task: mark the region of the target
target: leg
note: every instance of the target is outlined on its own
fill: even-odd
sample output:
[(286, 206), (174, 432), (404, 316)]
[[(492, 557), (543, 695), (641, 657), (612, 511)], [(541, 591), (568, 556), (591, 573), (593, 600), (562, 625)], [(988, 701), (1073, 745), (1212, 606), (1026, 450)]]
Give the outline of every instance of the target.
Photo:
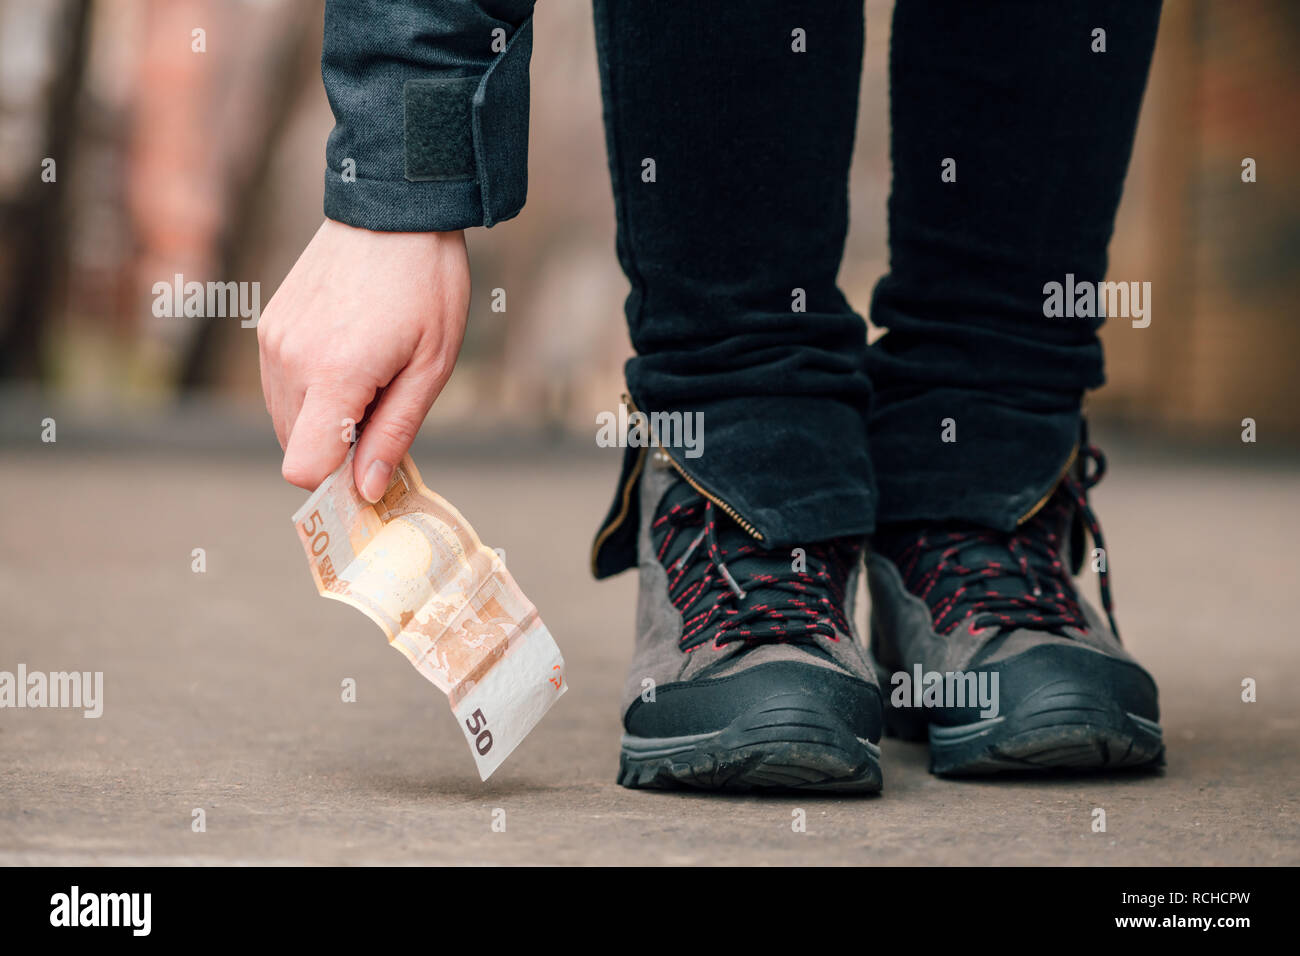
[[(863, 648), (853, 635), (852, 604), (864, 534), (870, 530), (874, 503), (866, 446), (865, 329), (835, 285), (847, 223), (847, 174), (852, 146), (863, 35), (861, 0), (829, 0), (797, 9), (777, 0), (723, 5), (681, 0), (596, 1), (595, 12), (610, 164), (618, 212), (618, 255), (632, 286), (626, 312), (637, 356), (627, 364), (628, 391), (643, 411), (702, 413), (706, 440), (702, 456), (686, 457), (681, 448), (629, 449), (618, 495), (594, 549), (599, 576), (639, 565), (638, 638), (623, 700), (624, 735), (619, 781), (637, 787), (879, 789), (880, 696)], [(794, 30), (806, 31), (807, 53), (792, 50)]]
[[(979, 5), (927, 0), (900, 0), (895, 10), (891, 57), (893, 187), (889, 208), (891, 271), (878, 285), (872, 305), (872, 322), (890, 330), (869, 352), (868, 367), (876, 393), (871, 426), (872, 452), (880, 483), (880, 522), (958, 518), (1008, 530), (1053, 486), (1078, 439), (1081, 394), (1103, 383), (1102, 349), (1096, 335), (1100, 319), (1045, 319), (1043, 285), (1072, 273), (1077, 281), (1101, 281), (1155, 38), (1160, 3), (1127, 0), (1063, 5), (1007, 0)], [(944, 418), (955, 418), (957, 442), (936, 446)], [(956, 183), (940, 181), (943, 159), (956, 159)], [(1091, 31), (1105, 28), (1107, 52), (1093, 54)]]
[[(885, 668), (972, 672), (1001, 690), (1001, 708), (942, 706), (919, 713), (899, 708), (890, 717), (899, 731), (929, 732), (933, 769), (955, 773), (1050, 766), (1101, 767), (1149, 764), (1162, 754), (1154, 683), (1120, 645), (1111, 614), (1103, 620), (1076, 591), (1068, 569), (1079, 570), (1085, 524), (1102, 547), (1085, 490), (1101, 476), (1087, 465), (1100, 457), (1081, 440), (1081, 394), (1104, 381), (1097, 319), (1044, 317), (1045, 283), (1100, 282), (1155, 38), (1160, 4), (1133, 0), (1064, 5), (1005, 0), (987, 4), (898, 0), (891, 53), (894, 183), (890, 204), (891, 271), (876, 288), (872, 319), (889, 332), (869, 351), (867, 366), (877, 393), (871, 423), (872, 452), (880, 480), (879, 529), (869, 566), (873, 599), (873, 648)], [(956, 182), (942, 181), (941, 161), (955, 159)], [(1096, 28), (1105, 29), (1106, 52), (1093, 52)], [(1109, 588), (1102, 564), (1102, 597), (1110, 611)]]
[[(875, 503), (864, 430), (870, 388), (862, 371), (866, 329), (835, 285), (847, 226), (847, 178), (853, 142), (863, 40), (861, 0), (832, 0), (796, 10), (778, 0), (724, 5), (677, 0), (596, 1), (595, 12), (609, 156), (618, 217), (617, 254), (633, 288), (625, 308), (636, 356), (626, 366), (629, 394), (642, 410), (703, 412), (707, 451), (696, 460), (668, 450), (699, 484), (742, 514), (766, 541), (787, 544), (869, 531)], [(597, 555), (602, 572), (611, 573), (632, 563), (627, 542), (619, 554)], [(792, 51), (794, 29), (806, 30), (807, 53)], [(654, 160), (655, 182), (643, 181), (646, 159)], [(804, 312), (792, 311), (797, 288), (803, 290)]]

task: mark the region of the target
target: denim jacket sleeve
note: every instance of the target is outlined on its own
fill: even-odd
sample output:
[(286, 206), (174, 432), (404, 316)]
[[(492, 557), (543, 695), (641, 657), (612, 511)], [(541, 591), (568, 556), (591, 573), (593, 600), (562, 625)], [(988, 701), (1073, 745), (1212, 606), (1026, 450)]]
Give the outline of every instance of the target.
[(533, 0), (327, 0), (321, 74), (336, 123), (327, 142), (324, 212), (331, 219), (376, 231), (445, 231), (480, 225), (489, 226), (517, 215), (526, 198), (529, 85)]

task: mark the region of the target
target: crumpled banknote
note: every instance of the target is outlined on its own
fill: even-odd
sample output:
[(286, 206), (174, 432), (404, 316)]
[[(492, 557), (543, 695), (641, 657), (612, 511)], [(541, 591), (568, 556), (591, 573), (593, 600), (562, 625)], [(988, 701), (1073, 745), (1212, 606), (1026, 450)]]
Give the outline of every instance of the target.
[(452, 505), (426, 487), (408, 454), (400, 461), (384, 497), (372, 506), (361, 497), (353, 482), (353, 447), (344, 463), (318, 487), (292, 519), (304, 548), (319, 594), (354, 606), (373, 620), (416, 669), (446, 694), (485, 781), (567, 689), (562, 655), (534, 606), (521, 591), (497, 552), (483, 544), (467, 521)]

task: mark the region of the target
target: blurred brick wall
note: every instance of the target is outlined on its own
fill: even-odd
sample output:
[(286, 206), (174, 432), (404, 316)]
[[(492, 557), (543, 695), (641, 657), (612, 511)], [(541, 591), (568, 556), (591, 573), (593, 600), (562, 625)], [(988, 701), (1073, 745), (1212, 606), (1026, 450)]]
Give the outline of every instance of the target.
[[(1111, 249), (1111, 279), (1152, 281), (1152, 324), (1144, 330), (1116, 321), (1104, 328), (1110, 385), (1089, 400), (1095, 414), (1214, 440), (1235, 439), (1246, 416), (1256, 419), (1261, 437), (1300, 439), (1300, 391), (1295, 376), (1300, 345), (1296, 266), (1300, 251), (1300, 126), (1296, 121), (1296, 63), (1300, 56), (1300, 6), (1288, 0), (1180, 0), (1166, 3), (1133, 161)], [(1257, 182), (1242, 182), (1242, 160), (1248, 156), (1257, 162)]]
[[(319, 77), (320, 4), (296, 0), (231, 5), (221, 1), (105, 0), (95, 5), (95, 39), (81, 132), (73, 294), (56, 332), (54, 386), (108, 396), (139, 385), (165, 396), (178, 347), (179, 320), (153, 321), (148, 310), (150, 283), (172, 267), (130, 265), (149, 251), (147, 222), (209, 236), (232, 231), (232, 222), (203, 223), (213, 207), (240, 226), (221, 278), (261, 282), (263, 306), (320, 221), (324, 143), (332, 121)], [(1290, 0), (1167, 0), (1133, 159), (1111, 251), (1111, 279), (1152, 282), (1153, 319), (1146, 330), (1115, 321), (1104, 329), (1110, 385), (1088, 399), (1093, 417), (1220, 440), (1234, 437), (1244, 416), (1257, 419), (1262, 436), (1300, 440), (1300, 390), (1292, 374), (1300, 339), (1294, 302), (1300, 237), (1300, 127), (1294, 119), (1300, 44), (1300, 5)], [(590, 2), (549, 0), (538, 6), (532, 80), (529, 202), (520, 217), (498, 228), (470, 230), (475, 289), (464, 359), (435, 410), (434, 421), (505, 419), (583, 429), (622, 392), (622, 363), (630, 351), (621, 311), (627, 286), (615, 260), (613, 206), (606, 164)], [(887, 68), (892, 0), (866, 0), (867, 40), (851, 185), (850, 233), (839, 281), (852, 305), (866, 315), (873, 286), (887, 267), (885, 207), (890, 183)], [(158, 157), (221, 154), (225, 168), (258, 151), (245, 134), (273, 98), (267, 77), (291, 76), (291, 108), (251, 189), (229, 188), (214, 205), (203, 192), (232, 178), (196, 168), (193, 184), (160, 182)], [(162, 122), (144, 92), (151, 42), (162, 38), (187, 65), (208, 72), (175, 121)], [(221, 393), (260, 403), (255, 337), (228, 321), (212, 335)], [(0, 0), (11, 30), (32, 30), (23, 0)], [(208, 53), (192, 60), (186, 31), (191, 21), (209, 27)], [(32, 164), (12, 150), (0, 155), (0, 174), (16, 163), (27, 176)], [(279, 38), (303, 36), (302, 56), (285, 57)], [(1249, 155), (1258, 163), (1258, 182), (1241, 182), (1241, 160)], [(505, 314), (490, 309), (495, 287), (508, 293)]]

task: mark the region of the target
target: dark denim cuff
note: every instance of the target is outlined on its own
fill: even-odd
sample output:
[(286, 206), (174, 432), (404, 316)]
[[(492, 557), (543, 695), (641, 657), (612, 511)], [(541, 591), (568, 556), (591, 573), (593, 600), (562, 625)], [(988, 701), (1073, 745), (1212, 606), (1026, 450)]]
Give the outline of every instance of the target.
[[(990, 395), (952, 389), (930, 389), (909, 400), (892, 403), (874, 413), (870, 427), (871, 455), (876, 470), (879, 494), (877, 524), (962, 522), (1010, 532), (1037, 510), (1056, 487), (1082, 438), (1082, 414), (1077, 401), (1058, 408), (1041, 407), (1028, 410)], [(953, 442), (942, 441), (943, 422), (953, 414)]]
[(324, 209), (326, 217), (355, 226), (380, 231), (447, 231), (482, 225), (488, 227), (518, 215), (526, 199), (529, 108), (529, 68), (532, 46), (532, 17), (520, 24), (503, 50), (482, 76), (405, 76), (399, 69), (385, 73), (381, 89), (369, 89), (360, 97), (325, 78), (339, 121), (327, 147)]
[[(663, 448), (689, 480), (735, 516), (766, 549), (788, 549), (840, 537), (861, 537), (873, 532), (876, 494), (861, 410), (852, 404), (821, 397), (786, 395), (715, 400), (690, 406), (669, 406), (634, 395), (638, 408), (703, 416), (704, 438), (701, 457), (688, 459), (680, 448)], [(596, 578), (608, 577), (636, 565), (636, 544), (640, 514), (638, 488), (645, 451), (630, 447), (625, 450), (622, 470), (612, 505), (598, 531), (591, 555), (592, 572)]]

